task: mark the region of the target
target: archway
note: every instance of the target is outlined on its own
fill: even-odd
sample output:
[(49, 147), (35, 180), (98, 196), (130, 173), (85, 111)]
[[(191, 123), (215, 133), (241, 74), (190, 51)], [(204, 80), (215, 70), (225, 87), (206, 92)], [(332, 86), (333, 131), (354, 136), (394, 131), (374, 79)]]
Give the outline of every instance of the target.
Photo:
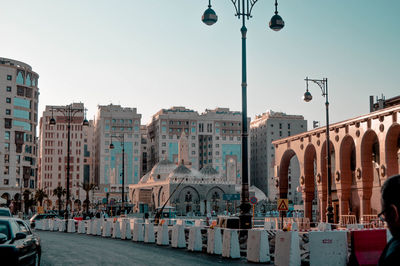
[(340, 172), (336, 172), (335, 178), (339, 182), (338, 187), (339, 207), (339, 211), (340, 215), (354, 214), (359, 218), (360, 208), (360, 201), (357, 192), (357, 185), (355, 181), (356, 159), (356, 152), (354, 139), (350, 135), (346, 135), (343, 139), (340, 146)]
[(300, 183), (303, 187), (303, 197), (305, 217), (306, 217), (313, 221), (313, 203), (317, 204), (318, 200), (317, 193), (315, 193), (316, 186), (315, 182), (316, 160), (316, 150), (314, 145), (310, 144), (305, 148), (304, 159), (304, 177), (301, 177)]
[(192, 214), (197, 212), (200, 211), (199, 208), (200, 197), (198, 192), (194, 187), (190, 186), (186, 186), (180, 191), (179, 196), (180, 210), (183, 214)]
[[(369, 214), (373, 213), (377, 213), (380, 207), (380, 185), (379, 170), (380, 160), (379, 141), (376, 133), (372, 130), (367, 130), (364, 135), (361, 144), (361, 175), (358, 177), (361, 179), (358, 185), (358, 192), (360, 199), (360, 216)], [(371, 205), (371, 198), (374, 198), (376, 202), (373, 207)]]
[(286, 150), (281, 159), (279, 170), (279, 182), (278, 187), (279, 185), (279, 190), (278, 195), (279, 193), (279, 198), (288, 198), (288, 194), (289, 184), (288, 176), (290, 163), (291, 159), (297, 154), (291, 149), (287, 149), (289, 150)]
[(213, 211), (216, 213), (218, 213), (224, 210), (223, 205), (223, 196), (224, 192), (221, 188), (217, 187), (213, 187), (207, 192), (206, 199), (206, 206), (207, 212)]
[(396, 123), (394, 123), (389, 129), (386, 136), (385, 150), (386, 158), (387, 177), (389, 177), (393, 175), (399, 174), (399, 163), (400, 141), (400, 125)]

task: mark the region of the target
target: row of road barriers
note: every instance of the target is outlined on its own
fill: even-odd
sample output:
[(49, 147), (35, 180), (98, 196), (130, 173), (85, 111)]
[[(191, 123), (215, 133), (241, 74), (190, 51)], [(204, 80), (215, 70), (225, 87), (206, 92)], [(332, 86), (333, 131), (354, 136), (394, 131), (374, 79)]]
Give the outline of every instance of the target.
[[(66, 231), (72, 233), (84, 234), (147, 243), (154, 243), (160, 246), (170, 246), (174, 248), (186, 249), (193, 252), (205, 252), (233, 259), (240, 258), (245, 253), (249, 262), (256, 262), (267, 263), (273, 261), (274, 265), (290, 265), (297, 266), (302, 264), (300, 245), (302, 237), (306, 234), (308, 239), (309, 259), (310, 265), (344, 265), (356, 261), (361, 265), (372, 264), (376, 263), (383, 248), (390, 237), (386, 229), (358, 229), (331, 230), (330, 224), (321, 224), (318, 232), (314, 230), (303, 232), (297, 230), (296, 220), (291, 221), (293, 231), (284, 231), (273, 228), (272, 223), (277, 221), (265, 221), (267, 229), (257, 229), (245, 230), (218, 228), (208, 228), (198, 224), (190, 227), (185, 227), (184, 222), (179, 221), (173, 226), (169, 226), (165, 223), (157, 226), (151, 223), (146, 223), (141, 219), (117, 218), (109, 218), (105, 219), (95, 219), (78, 222), (77, 227), (74, 220), (42, 220), (36, 222), (36, 229), (51, 231)], [(246, 248), (241, 250), (242, 239), (246, 242)], [(349, 257), (349, 239), (351, 239), (351, 256)], [(307, 231), (307, 226), (302, 227)]]

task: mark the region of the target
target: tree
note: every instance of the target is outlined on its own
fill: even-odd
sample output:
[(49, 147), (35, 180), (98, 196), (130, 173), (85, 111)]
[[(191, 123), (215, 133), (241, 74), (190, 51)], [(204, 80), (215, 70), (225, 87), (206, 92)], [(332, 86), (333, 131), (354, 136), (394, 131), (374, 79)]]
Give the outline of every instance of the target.
[(40, 207), (41, 205), (42, 207), (43, 199), (48, 197), (48, 196), (44, 190), (43, 189), (40, 189), (36, 190), (34, 198), (35, 198), (35, 201), (40, 203)]
[(61, 207), (61, 201), (62, 195), (63, 197), (66, 193), (66, 189), (62, 187), (60, 185), (54, 189), (53, 192), (53, 196), (56, 196), (58, 199), (58, 205), (59, 213), (60, 215)]
[(84, 203), (86, 204), (86, 214), (90, 213), (89, 212), (89, 193), (90, 191), (95, 189), (96, 188), (96, 184), (94, 183), (90, 183), (84, 182), (80, 185), (82, 188), (86, 193), (86, 198)]

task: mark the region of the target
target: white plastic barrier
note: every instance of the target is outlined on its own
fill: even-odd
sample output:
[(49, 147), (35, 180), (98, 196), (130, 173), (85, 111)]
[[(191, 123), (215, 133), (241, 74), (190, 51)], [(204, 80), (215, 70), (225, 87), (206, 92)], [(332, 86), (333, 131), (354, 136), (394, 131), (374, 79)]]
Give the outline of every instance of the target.
[(144, 224), (139, 222), (138, 220), (135, 220), (133, 224), (133, 232), (132, 241), (139, 242), (143, 242), (144, 240), (144, 233), (143, 228)]
[(60, 220), (58, 223), (59, 227), (59, 231), (62, 232), (64, 232), (66, 228), (66, 220)]
[(54, 231), (54, 226), (55, 220), (54, 219), (50, 219), (49, 222), (49, 229), (50, 231)]
[(189, 231), (188, 246), (188, 250), (193, 251), (202, 251), (202, 241), (201, 228), (198, 226), (192, 226)]
[(155, 243), (154, 229), (154, 225), (151, 223), (147, 223), (145, 224), (144, 241), (146, 243)]
[(169, 245), (168, 225), (165, 223), (161, 225), (158, 225), (157, 230), (157, 245)]
[(319, 223), (318, 226), (318, 231), (331, 231), (332, 229), (332, 227), (330, 223)]
[(97, 235), (97, 229), (98, 219), (93, 219), (91, 225), (91, 235)]
[(240, 258), (240, 254), (239, 241), (237, 229), (224, 229), (223, 238), (223, 242), (222, 255), (223, 257), (232, 258)]
[(277, 226), (274, 220), (269, 220), (271, 221), (265, 221), (264, 224), (264, 229), (267, 230), (272, 230), (277, 229)]
[(113, 224), (112, 237), (113, 238), (121, 238), (121, 235), (120, 224), (118, 220)]
[(263, 230), (262, 230), (253, 229), (248, 231), (247, 248), (247, 260), (251, 262), (262, 262), (260, 263), (270, 262), (270, 257), (269, 246), (268, 235), (267, 231)]
[(355, 230), (364, 229), (364, 225), (362, 224), (347, 224), (346, 227), (348, 230)]
[(82, 220), (78, 222), (78, 229), (77, 233), (79, 234), (83, 234), (87, 233), (85, 231), (85, 221)]
[(86, 234), (89, 235), (91, 234), (91, 232), (93, 220), (87, 220), (86, 227), (87, 227)]
[(110, 237), (111, 235), (111, 230), (112, 222), (110, 221), (104, 221), (103, 225), (103, 229), (102, 236), (105, 237)]
[(53, 231), (57, 231), (59, 227), (59, 223), (62, 221), (58, 219), (55, 219), (53, 223)]
[(38, 220), (36, 221), (35, 222), (35, 229), (39, 230), (43, 230), (42, 227), (43, 229), (43, 224), (42, 220)]
[(203, 220), (199, 219), (196, 219), (195, 222), (195, 226), (201, 227), (205, 227), (204, 226)]
[(70, 233), (75, 233), (75, 223), (74, 219), (68, 219), (68, 225), (67, 232)]
[(50, 220), (46, 219), (41, 220), (43, 221), (42, 226), (42, 230), (49, 230), (49, 221)]
[(299, 244), (299, 235), (297, 231), (291, 231), (287, 232), (281, 231), (277, 231), (275, 238), (275, 262), (274, 260), (275, 265), (296, 266), (301, 265), (300, 251)]
[(215, 228), (207, 230), (207, 253), (212, 254), (221, 255), (222, 253), (222, 241), (221, 230), (219, 227), (215, 227)]
[(98, 219), (96, 223), (95, 231), (95, 235), (100, 236), (102, 235), (102, 227), (104, 220), (102, 219)]
[(347, 241), (347, 231), (335, 231), (325, 232), (311, 231), (309, 234), (310, 265), (311, 266), (317, 266), (321, 265), (328, 266), (343, 266), (347, 265), (348, 244)]
[(131, 229), (130, 224), (130, 223), (129, 219), (123, 219), (121, 225), (121, 239), (131, 239), (132, 237)]
[(184, 226), (179, 224), (175, 224), (173, 227), (172, 231), (171, 242), (171, 246), (175, 248), (184, 248), (186, 247), (185, 234), (184, 230)]

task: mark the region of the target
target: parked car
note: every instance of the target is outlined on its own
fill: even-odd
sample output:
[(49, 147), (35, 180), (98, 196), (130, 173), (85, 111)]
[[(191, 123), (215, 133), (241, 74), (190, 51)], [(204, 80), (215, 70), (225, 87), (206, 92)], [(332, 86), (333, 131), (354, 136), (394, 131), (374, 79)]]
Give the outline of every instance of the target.
[(49, 213), (40, 214), (36, 213), (38, 214), (33, 215), (31, 219), (30, 220), (30, 224), (31, 228), (35, 228), (35, 223), (37, 220), (48, 219), (62, 219), (64, 218), (58, 215), (59, 214)]
[(12, 217), (11, 213), (9, 208), (5, 207), (0, 207), (0, 216), (11, 217)]
[(38, 235), (34, 234), (28, 224), (22, 220), (17, 218), (4, 217), (0, 217), (0, 256), (2, 265), (40, 265), (41, 249), (40, 239)]

